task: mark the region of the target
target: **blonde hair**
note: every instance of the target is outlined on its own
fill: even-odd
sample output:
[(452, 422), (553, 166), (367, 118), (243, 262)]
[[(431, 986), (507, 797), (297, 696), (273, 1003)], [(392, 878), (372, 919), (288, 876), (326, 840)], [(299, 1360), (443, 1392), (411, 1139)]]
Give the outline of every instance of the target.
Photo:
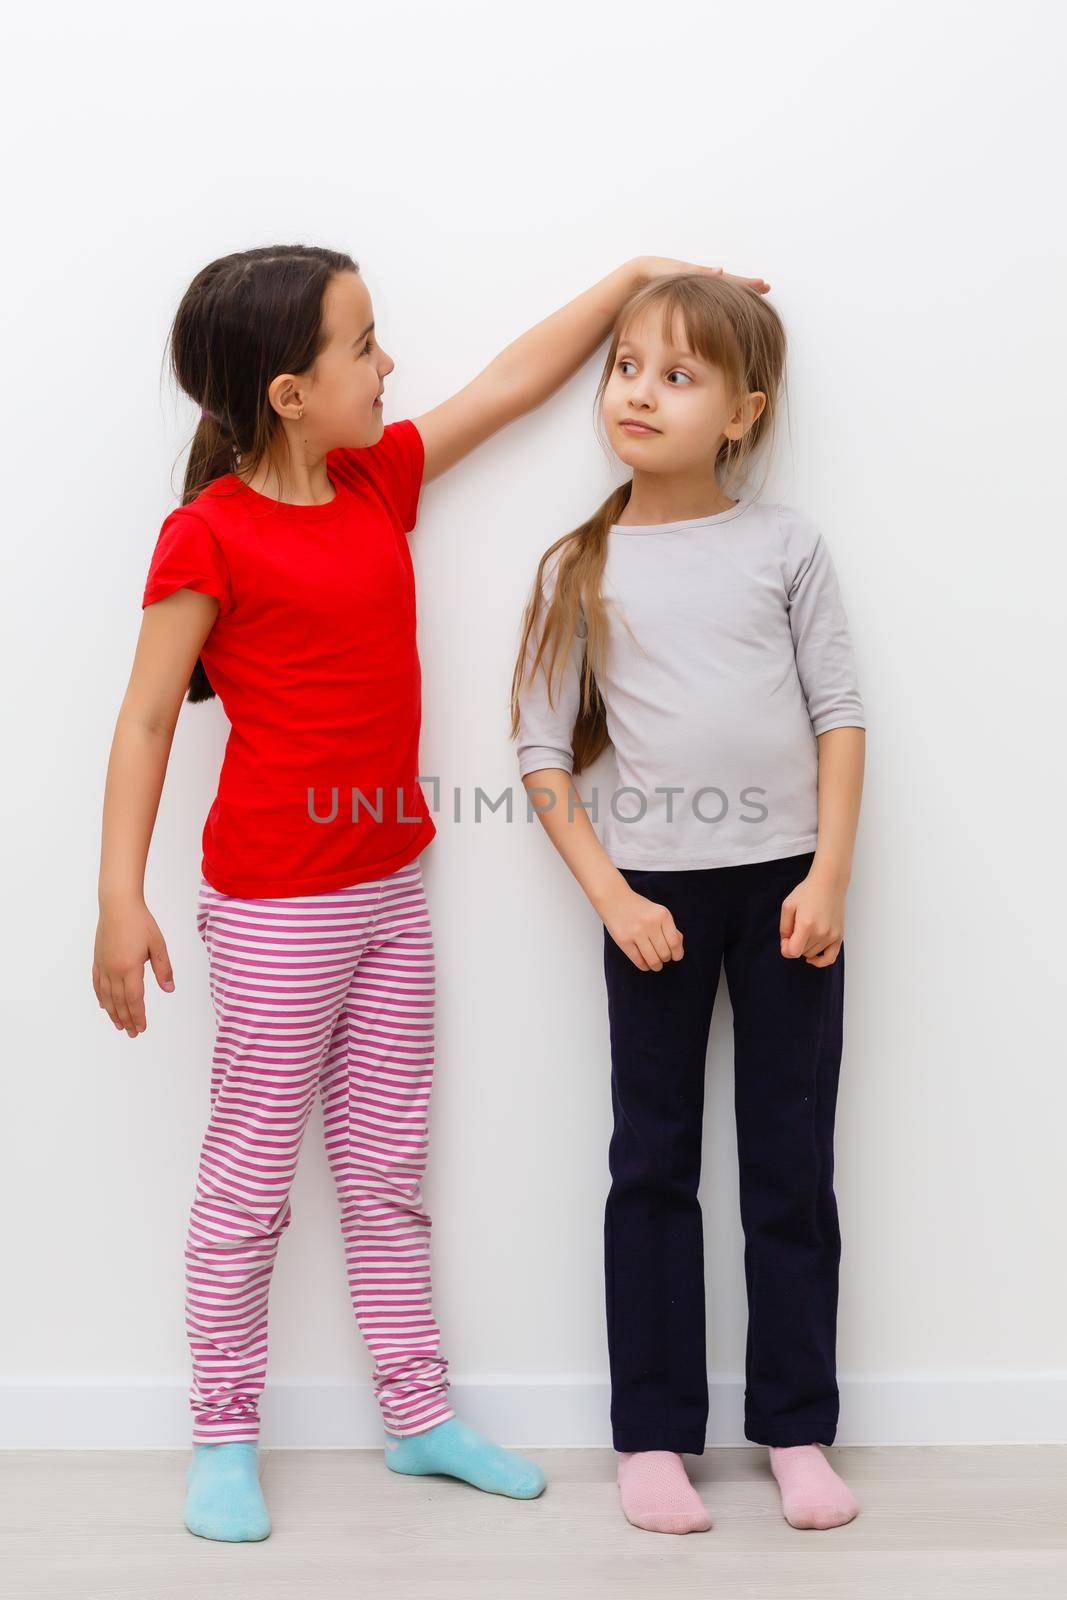
[[(627, 328), (646, 310), (661, 307), (664, 339), (671, 340), (675, 314), (680, 313), (688, 345), (695, 355), (723, 371), (729, 405), (736, 405), (748, 392), (762, 391), (767, 400), (761, 412), (738, 440), (722, 438), (714, 463), (715, 482), (725, 493), (741, 498), (754, 458), (773, 441), (785, 368), (786, 335), (777, 313), (762, 294), (726, 277), (684, 273), (655, 279), (635, 292), (619, 311), (594, 402), (598, 422), (602, 397), (615, 366), (618, 347)], [(541, 630), (537, 651), (528, 669), (530, 678), (544, 669), (551, 703), (553, 679), (568, 657), (582, 613), (587, 626), (581, 673), (581, 700), (572, 736), (575, 775), (591, 765), (609, 742), (604, 707), (595, 676), (608, 642), (608, 618), (600, 591), (611, 526), (618, 520), (632, 492), (632, 478), (618, 486), (586, 521), (558, 538), (542, 555), (523, 617), (521, 639), (511, 688), (511, 738), (519, 733), (519, 696), (527, 674), (527, 658), (534, 629)], [(552, 595), (545, 607), (543, 586), (546, 566), (558, 552)]]

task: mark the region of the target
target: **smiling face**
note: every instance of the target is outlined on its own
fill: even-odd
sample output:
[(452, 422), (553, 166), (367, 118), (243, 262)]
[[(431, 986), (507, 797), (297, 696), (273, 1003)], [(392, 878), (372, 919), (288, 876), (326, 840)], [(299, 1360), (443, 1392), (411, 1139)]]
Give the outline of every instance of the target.
[(302, 435), (324, 451), (340, 447), (359, 448), (377, 443), (384, 429), (382, 394), (385, 377), (394, 370), (394, 362), (376, 340), (371, 298), (360, 275), (346, 270), (332, 276), (323, 299), (323, 347), (308, 372), (300, 375), (284, 374), (273, 379), (269, 392), (274, 409), (289, 421), (298, 421)]
[(740, 409), (730, 402), (722, 369), (696, 356), (688, 346), (680, 313), (675, 312), (669, 340), (663, 338), (661, 308), (655, 304), (631, 320), (618, 344), (615, 362), (602, 394), (601, 412), (610, 442), (618, 457), (639, 472), (679, 472), (703, 464), (711, 472), (723, 436), (740, 437), (746, 414), (751, 422), (762, 406), (762, 398)]

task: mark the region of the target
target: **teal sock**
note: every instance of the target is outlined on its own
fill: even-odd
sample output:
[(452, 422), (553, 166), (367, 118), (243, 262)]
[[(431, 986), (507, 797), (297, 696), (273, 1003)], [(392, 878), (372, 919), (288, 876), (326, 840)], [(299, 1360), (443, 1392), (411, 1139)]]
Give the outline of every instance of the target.
[(533, 1499), (545, 1489), (545, 1476), (533, 1461), (497, 1445), (454, 1417), (422, 1433), (399, 1437), (386, 1433), (385, 1461), (393, 1472), (417, 1475), (442, 1474), (463, 1480), (482, 1490), (521, 1499)]
[(236, 1542), (265, 1540), (272, 1529), (259, 1483), (257, 1445), (253, 1440), (209, 1445), (194, 1445), (192, 1459), (187, 1472), (187, 1494), (184, 1521), (189, 1531), (203, 1538)]

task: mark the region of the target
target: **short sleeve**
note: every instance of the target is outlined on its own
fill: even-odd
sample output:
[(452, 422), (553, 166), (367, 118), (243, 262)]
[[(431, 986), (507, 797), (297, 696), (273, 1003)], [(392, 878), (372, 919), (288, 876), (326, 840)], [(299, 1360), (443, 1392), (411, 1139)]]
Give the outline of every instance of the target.
[(823, 533), (809, 517), (791, 507), (781, 504), (778, 509), (784, 552), (788, 614), (797, 668), (815, 735), (843, 726), (867, 727), (850, 630), (832, 557)]
[(142, 608), (182, 588), (187, 588), (216, 597), (222, 616), (232, 610), (233, 598), (229, 569), (223, 552), (214, 533), (200, 514), (181, 506), (166, 518), (161, 528), (151, 560), (142, 600)]
[(425, 462), (424, 443), (417, 427), (411, 419), (402, 419), (385, 425), (381, 439), (375, 444), (357, 449), (343, 448), (338, 452), (349, 468), (369, 478), (385, 501), (393, 510), (405, 532), (409, 533), (415, 528)]

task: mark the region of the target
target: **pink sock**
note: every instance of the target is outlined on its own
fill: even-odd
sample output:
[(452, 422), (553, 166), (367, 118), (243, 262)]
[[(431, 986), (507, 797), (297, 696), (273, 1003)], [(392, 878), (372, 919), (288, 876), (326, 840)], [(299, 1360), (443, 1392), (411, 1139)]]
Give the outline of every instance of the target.
[(629, 1522), (635, 1526), (650, 1531), (679, 1534), (709, 1530), (712, 1524), (704, 1506), (689, 1480), (680, 1454), (661, 1450), (619, 1453), (618, 1471), (622, 1508)]
[(786, 1447), (769, 1447), (770, 1466), (780, 1488), (783, 1512), (790, 1525), (799, 1529), (828, 1529), (851, 1521), (859, 1511), (859, 1504), (826, 1459), (817, 1443)]

